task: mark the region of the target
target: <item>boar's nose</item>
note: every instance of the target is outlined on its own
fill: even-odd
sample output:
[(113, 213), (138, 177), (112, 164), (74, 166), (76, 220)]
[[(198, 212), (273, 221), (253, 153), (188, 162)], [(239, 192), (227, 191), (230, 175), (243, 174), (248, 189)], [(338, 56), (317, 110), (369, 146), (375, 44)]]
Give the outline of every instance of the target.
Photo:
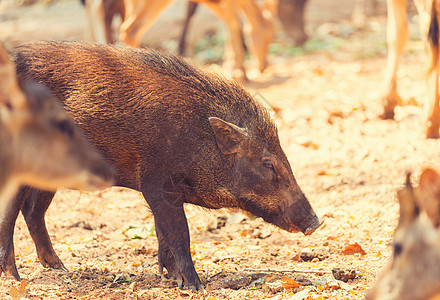
[(304, 234), (305, 235), (309, 235), (311, 234), (317, 229), (324, 223), (324, 220), (316, 217), (312, 222), (312, 223), (307, 226), (303, 229), (301, 230)]
[(298, 232), (299, 228), (299, 230), (306, 235), (312, 234), (323, 222), (323, 220), (320, 220), (316, 215), (306, 198), (303, 198), (304, 201), (298, 201), (294, 204), (289, 206), (284, 212), (286, 216), (288, 216), (290, 224), (295, 226)]

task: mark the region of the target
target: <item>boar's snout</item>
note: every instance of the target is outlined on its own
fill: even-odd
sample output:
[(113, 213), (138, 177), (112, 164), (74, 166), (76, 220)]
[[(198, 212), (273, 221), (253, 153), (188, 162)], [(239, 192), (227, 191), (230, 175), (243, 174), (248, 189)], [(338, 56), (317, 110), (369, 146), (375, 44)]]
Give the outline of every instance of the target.
[(297, 205), (289, 205), (281, 214), (279, 220), (282, 220), (277, 225), (282, 228), (290, 232), (296, 232), (301, 231), (303, 234), (308, 235), (312, 234), (313, 232), (323, 224), (323, 220), (318, 218), (313, 210), (310, 205), (306, 205), (306, 207), (302, 207)]
[(303, 230), (302, 231), (305, 235), (309, 235), (313, 233), (317, 229), (324, 223), (324, 221), (323, 219), (315, 218), (312, 223)]

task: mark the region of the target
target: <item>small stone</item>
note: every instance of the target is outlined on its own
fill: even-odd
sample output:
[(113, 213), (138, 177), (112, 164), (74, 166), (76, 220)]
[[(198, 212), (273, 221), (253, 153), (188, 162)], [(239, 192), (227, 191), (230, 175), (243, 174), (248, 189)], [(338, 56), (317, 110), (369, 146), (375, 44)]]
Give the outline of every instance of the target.
[(341, 281), (346, 282), (351, 279), (353, 279), (355, 278), (357, 274), (356, 270), (352, 269), (348, 269), (334, 268), (332, 271), (334, 278)]
[(301, 285), (304, 286), (308, 286), (312, 285), (312, 281), (308, 278), (303, 275), (302, 276), (301, 274), (296, 276), (295, 275), (294, 280), (297, 282)]
[(328, 252), (329, 252), (327, 248), (325, 247), (317, 247), (315, 248), (303, 248), (300, 253), (300, 258), (305, 261), (309, 261), (316, 262), (316, 258), (319, 261), (323, 260), (329, 256)]

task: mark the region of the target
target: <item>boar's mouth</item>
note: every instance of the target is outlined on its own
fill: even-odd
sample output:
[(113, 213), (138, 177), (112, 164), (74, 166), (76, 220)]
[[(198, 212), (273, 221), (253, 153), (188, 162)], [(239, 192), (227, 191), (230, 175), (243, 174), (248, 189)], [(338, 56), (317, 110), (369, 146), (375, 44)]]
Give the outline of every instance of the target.
[(312, 224), (306, 228), (304, 232), (302, 232), (306, 235), (309, 235), (316, 231), (324, 222), (324, 220), (319, 218), (316, 218)]
[(323, 220), (320, 220), (316, 215), (310, 204), (304, 195), (302, 193), (302, 197), (291, 203), (285, 208), (280, 210), (279, 217), (275, 220), (279, 222), (278, 226), (288, 231), (292, 232), (292, 228), (296, 228), (300, 230), (303, 234), (308, 235), (312, 234), (313, 232), (323, 224)]
[(266, 221), (275, 225), (289, 232), (295, 233), (301, 231), (305, 235), (310, 235), (315, 231), (323, 224), (324, 220), (320, 219), (315, 215), (304, 218), (298, 222), (294, 222), (283, 215), (279, 215), (272, 218), (266, 218), (268, 219), (262, 218)]
[[(246, 210), (258, 216), (263, 218), (266, 222), (270, 223), (280, 228), (293, 233), (301, 231), (305, 235), (310, 235), (323, 224), (323, 220), (318, 218), (309, 204), (304, 207), (300, 205), (291, 205), (284, 209), (274, 213), (269, 213), (261, 209), (254, 207), (246, 207), (245, 211)], [(249, 204), (249, 202), (245, 202), (245, 203)]]

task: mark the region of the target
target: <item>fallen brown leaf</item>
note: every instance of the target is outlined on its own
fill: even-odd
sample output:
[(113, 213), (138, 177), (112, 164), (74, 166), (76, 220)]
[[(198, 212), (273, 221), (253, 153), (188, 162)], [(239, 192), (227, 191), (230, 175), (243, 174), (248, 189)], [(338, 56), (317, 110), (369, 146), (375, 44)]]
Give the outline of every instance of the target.
[(178, 289), (179, 295), (183, 297), (188, 297), (189, 295), (192, 299), (192, 292), (188, 290), (184, 290)]
[(302, 261), (302, 260), (299, 254), (297, 254), (292, 258), (292, 262), (293, 261), (297, 262)]
[(26, 281), (22, 280), (18, 289), (13, 285), (11, 287), (9, 294), (12, 298), (12, 299), (16, 300), (24, 298), (24, 296), (26, 293), (26, 288), (28, 284), (27, 285)]
[(285, 276), (284, 275), (281, 279), (281, 281), (283, 288), (287, 290), (292, 289), (294, 289), (300, 286), (300, 284), (296, 282), (296, 281), (289, 277)]
[(358, 243), (354, 243), (356, 244), (351, 244), (346, 247), (342, 252), (343, 254), (348, 255), (352, 255), (358, 253), (362, 254), (360, 255), (365, 255), (366, 253)]

